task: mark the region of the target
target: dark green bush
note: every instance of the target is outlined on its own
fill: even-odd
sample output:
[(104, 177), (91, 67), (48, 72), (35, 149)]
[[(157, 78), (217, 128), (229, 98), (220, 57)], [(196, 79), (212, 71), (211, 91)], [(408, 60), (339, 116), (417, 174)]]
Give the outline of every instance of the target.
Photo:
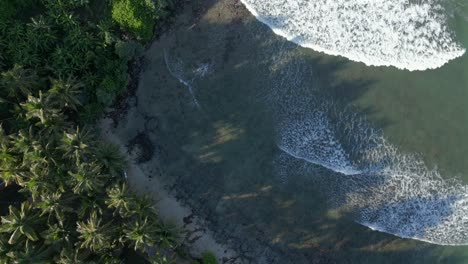
[(202, 264), (218, 264), (218, 262), (216, 256), (211, 252), (207, 252), (209, 251), (202, 253)]
[(146, 41), (152, 38), (155, 21), (167, 15), (165, 10), (168, 4), (165, 0), (112, 0), (112, 18), (122, 28), (133, 33), (137, 37)]
[(0, 23), (7, 21), (12, 18), (17, 14), (20, 9), (28, 8), (32, 7), (35, 1), (36, 0), (1, 0), (0, 7)]
[(0, 10), (0, 23), (6, 21), (12, 17), (16, 14), (16, 9), (14, 5), (11, 1), (6, 1), (2, 2)]
[(138, 57), (143, 53), (144, 49), (142, 45), (140, 43), (133, 41), (126, 42), (122, 41), (117, 41), (115, 45), (115, 51), (118, 56), (123, 59), (128, 60)]

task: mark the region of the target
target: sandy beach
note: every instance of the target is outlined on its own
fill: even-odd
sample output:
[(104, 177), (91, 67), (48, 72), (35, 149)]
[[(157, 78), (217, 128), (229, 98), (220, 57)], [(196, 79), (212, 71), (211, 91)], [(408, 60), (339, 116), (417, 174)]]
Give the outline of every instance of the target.
[(202, 253), (206, 251), (212, 252), (217, 256), (220, 263), (242, 263), (236, 260), (236, 253), (227, 245), (220, 243), (215, 240), (211, 231), (203, 220), (196, 216), (190, 208), (182, 204), (174, 195), (170, 194), (163, 184), (160, 181), (148, 167), (138, 163), (138, 154), (135, 152), (130, 152), (128, 146), (117, 137), (113, 125), (112, 119), (102, 119), (100, 126), (101, 132), (103, 139), (120, 147), (122, 153), (127, 153), (126, 157), (129, 162), (126, 173), (129, 185), (133, 191), (141, 195), (148, 195), (156, 202), (155, 207), (161, 219), (166, 223), (174, 225), (176, 230), (182, 231), (180, 234), (180, 239), (189, 250), (189, 254), (194, 257), (201, 258)]
[[(147, 139), (148, 126), (155, 122), (148, 122), (147, 117), (139, 112), (138, 103), (138, 95), (130, 94), (130, 96), (119, 102), (117, 107), (122, 109), (109, 109), (108, 112), (112, 118), (106, 118), (102, 119), (99, 126), (103, 139), (117, 145), (126, 156), (128, 163), (126, 174), (129, 185), (134, 192), (152, 197), (155, 202), (155, 207), (161, 219), (166, 223), (174, 225), (176, 230), (180, 231), (180, 240), (189, 251), (191, 257), (200, 258), (204, 252), (212, 252), (218, 259), (219, 263), (246, 263), (244, 258), (227, 243), (216, 240), (208, 223), (183, 201), (177, 198), (177, 189), (164, 182), (160, 177), (163, 172), (160, 165), (160, 155), (154, 155), (154, 146), (149, 146), (153, 142)], [(236, 14), (223, 10), (225, 6), (211, 7), (217, 1), (206, 1), (202, 4), (200, 0), (185, 4), (185, 9), (176, 19), (175, 29), (193, 23), (187, 30), (194, 30), (198, 22), (216, 17), (216, 11), (219, 19), (223, 11), (223, 15), (236, 16)], [(153, 42), (152, 46), (162, 44), (167, 40), (164, 35)], [(238, 0), (227, 5), (235, 9), (240, 6)], [(176, 263), (190, 263), (179, 258)], [(144, 57), (142, 61), (146, 62), (149, 58)], [(132, 85), (139, 84), (137, 79)], [(170, 35), (171, 31), (164, 33)], [(139, 78), (134, 76), (131, 78)]]

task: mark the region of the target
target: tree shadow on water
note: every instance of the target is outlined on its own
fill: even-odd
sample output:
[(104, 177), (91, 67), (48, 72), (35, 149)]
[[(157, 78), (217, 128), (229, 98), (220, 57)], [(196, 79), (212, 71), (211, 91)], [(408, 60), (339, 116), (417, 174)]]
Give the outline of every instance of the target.
[[(163, 176), (175, 191), (179, 199), (189, 205), (195, 213), (208, 221), (217, 239), (234, 247), (244, 260), (256, 263), (463, 263), (456, 255), (439, 255), (445, 248), (373, 231), (354, 222), (354, 214), (331, 207), (329, 203), (332, 187), (346, 183), (332, 173), (327, 174), (323, 168), (307, 169), (311, 165), (290, 157), (282, 158), (284, 154), (277, 146), (278, 118), (296, 116), (305, 111), (314, 111), (320, 103), (332, 101), (333, 109), (349, 108), (363, 115), (373, 114), (376, 109), (361, 109), (353, 103), (367, 92), (374, 80), (352, 79), (338, 79), (338, 73), (350, 63), (346, 60), (332, 57), (306, 50), (273, 34), (269, 28), (253, 19), (243, 7), (221, 0), (219, 5), (210, 6), (200, 21), (182, 23), (147, 52), (150, 67), (143, 73), (138, 92), (138, 108), (142, 115), (158, 120), (159, 128), (144, 132), (161, 144), (162, 153), (160, 163), (164, 171)], [(164, 58), (164, 50), (180, 64), (181, 77), (192, 85), (194, 95), (200, 104), (198, 109), (193, 103), (187, 87), (168, 72)], [(203, 77), (198, 71), (201, 64), (209, 64), (210, 69)], [(329, 119), (338, 118), (337, 110), (329, 110)], [(389, 122), (383, 119), (379, 125), (384, 125)], [(225, 17), (216, 17), (222, 11)]]

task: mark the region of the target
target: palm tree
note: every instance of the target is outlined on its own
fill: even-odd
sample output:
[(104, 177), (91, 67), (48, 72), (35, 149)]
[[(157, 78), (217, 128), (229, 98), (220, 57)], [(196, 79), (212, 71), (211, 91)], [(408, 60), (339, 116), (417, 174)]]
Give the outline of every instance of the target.
[[(16, 184), (24, 186), (26, 180), (30, 174), (30, 167), (24, 165), (24, 158), (21, 157), (21, 154), (25, 155), (27, 152), (26, 148), (20, 148), (23, 144), (28, 145), (27, 149), (33, 145), (31, 142), (22, 141), (23, 132), (19, 132), (17, 136), (7, 136), (4, 131), (0, 126), (0, 177), (3, 181), (5, 186), (12, 184)], [(17, 138), (19, 139), (17, 142)]]
[(66, 216), (66, 213), (74, 212), (73, 207), (69, 206), (70, 198), (64, 198), (63, 194), (59, 192), (52, 193), (45, 193), (41, 196), (41, 200), (38, 204), (38, 206), (42, 211), (40, 216), (48, 215), (48, 219), (50, 220), (53, 215), (61, 227), (63, 227)]
[(11, 233), (11, 235), (8, 241), (9, 244), (14, 244), (20, 239), (24, 236), (27, 240), (36, 241), (39, 239), (34, 227), (40, 222), (40, 218), (38, 212), (31, 208), (30, 202), (22, 202), (20, 210), (10, 205), (9, 208), (9, 215), (1, 217), (2, 224), (0, 227), (0, 232)]
[(49, 22), (44, 16), (41, 15), (36, 18), (31, 18), (31, 23), (27, 24), (28, 43), (34, 47), (38, 52), (42, 52), (50, 50), (53, 47), (57, 40), (57, 36), (55, 31), (54, 31), (52, 26)]
[(19, 65), (15, 65), (12, 69), (1, 73), (0, 86), (2, 90), (7, 92), (7, 97), (13, 97), (20, 101), (18, 98), (25, 97), (31, 93), (39, 84), (39, 78), (34, 70), (30, 69), (26, 69)]
[(62, 227), (56, 224), (52, 224), (54, 225), (48, 225), (48, 229), (47, 229), (42, 232), (41, 233), (41, 237), (44, 238), (44, 244), (48, 246), (50, 248), (55, 250), (56, 251), (73, 246), (71, 243), (72, 233), (71, 235), (72, 228), (68, 227)]
[(92, 194), (101, 192), (104, 185), (105, 184), (103, 180), (104, 176), (101, 173), (101, 168), (95, 164), (91, 163), (90, 164), (86, 163), (83, 163), (78, 166), (77, 172), (69, 172), (69, 175), (73, 177), (72, 181), (74, 185), (72, 189), (75, 194)]
[(25, 174), (28, 172), (20, 165), (20, 159), (15, 155), (10, 150), (4, 143), (0, 147), (0, 177), (6, 185), (7, 186), (11, 184), (15, 184), (24, 185)]
[(35, 139), (41, 137), (34, 135), (32, 127), (27, 131), (20, 130), (17, 135), (11, 135), (11, 137), (13, 144), (12, 150), (14, 150), (14, 152), (22, 154), (22, 161), (21, 165), (25, 170), (29, 170), (32, 174), (35, 171), (41, 171), (48, 166), (48, 159), (51, 159), (50, 155), (47, 155), (46, 151), (42, 143)]
[(148, 218), (157, 219), (157, 215), (155, 210), (154, 207), (154, 202), (149, 196), (145, 195), (143, 196), (135, 196), (133, 199), (131, 211), (132, 211), (133, 215), (135, 215), (141, 219)]
[(177, 239), (175, 235), (175, 228), (173, 225), (169, 225), (161, 223), (157, 223), (157, 227), (154, 231), (154, 236), (157, 240), (157, 244), (161, 247), (165, 248), (169, 248), (173, 249), (177, 247), (178, 245)]
[(77, 222), (77, 231), (80, 235), (79, 234), (80, 241), (78, 244), (80, 248), (84, 249), (88, 249), (93, 252), (97, 252), (103, 249), (106, 249), (112, 247), (111, 239), (109, 235), (109, 222), (105, 225), (101, 225), (102, 219), (98, 216), (96, 211), (93, 211), (89, 217), (86, 222), (81, 221)]
[(45, 125), (49, 124), (55, 119), (59, 117), (59, 110), (53, 108), (50, 102), (47, 97), (42, 94), (42, 91), (39, 91), (39, 96), (35, 97), (31, 95), (29, 95), (26, 102), (20, 104), (22, 108), (26, 111), (25, 116), (27, 120), (30, 120), (36, 118), (40, 119), (40, 124)]
[(19, 130), (17, 134), (16, 135), (12, 135), (10, 136), (13, 147), (14, 150), (19, 153), (24, 153), (31, 152), (37, 150), (42, 150), (42, 147), (39, 141), (36, 140), (35, 137), (32, 126), (27, 131), (23, 130)]
[(103, 212), (103, 209), (100, 203), (99, 204), (100, 198), (100, 197), (85, 195), (83, 195), (78, 198), (80, 198), (79, 203), (79, 207), (77, 211), (78, 216), (80, 219), (91, 214), (94, 210), (100, 214), (104, 213)]
[(57, 80), (52, 80), (51, 82), (52, 84), (50, 89), (48, 92), (51, 101), (53, 101), (59, 109), (69, 108), (77, 111), (77, 106), (80, 106), (81, 104), (78, 98), (84, 86), (83, 84), (79, 82), (74, 78), (69, 77), (68, 79), (64, 80), (60, 78)]
[(94, 152), (96, 158), (99, 163), (103, 165), (103, 168), (107, 169), (111, 176), (115, 176), (122, 175), (127, 163), (118, 146), (113, 144), (107, 143), (100, 143)]
[(55, 260), (57, 264), (78, 264), (93, 263), (91, 262), (86, 260), (88, 254), (81, 252), (77, 249), (71, 248), (65, 248), (61, 250), (59, 258)]
[(117, 212), (120, 216), (125, 217), (129, 215), (130, 211), (130, 204), (132, 201), (132, 196), (130, 196), (127, 187), (125, 183), (121, 184), (117, 184), (107, 190), (107, 198), (105, 202), (108, 206), (108, 207), (112, 209), (112, 208), (115, 209), (114, 214), (114, 216)]
[(139, 250), (145, 252), (146, 250), (146, 246), (152, 246), (156, 244), (159, 239), (156, 236), (155, 231), (158, 227), (153, 221), (149, 221), (148, 218), (143, 219), (136, 219), (136, 221), (132, 220), (125, 222), (123, 231), (124, 233), (124, 240), (128, 242), (135, 250)]
[(37, 245), (33, 245), (27, 242), (25, 246), (21, 250), (17, 249), (7, 253), (7, 256), (11, 258), (14, 261), (9, 263), (26, 264), (35, 263), (39, 264), (46, 263), (51, 263), (47, 259), (48, 253), (49, 255), (49, 250), (43, 245), (39, 246)]
[(22, 185), (25, 188), (19, 191), (22, 192), (26, 192), (30, 194), (33, 202), (35, 202), (41, 199), (42, 195), (45, 193), (49, 193), (53, 192), (57, 190), (57, 186), (54, 184), (53, 180), (46, 177), (43, 177), (43, 175), (37, 174), (33, 174), (26, 182), (26, 179)]
[(62, 145), (58, 148), (64, 152), (64, 157), (69, 158), (74, 158), (78, 164), (81, 160), (84, 155), (89, 153), (90, 149), (88, 145), (90, 143), (92, 143), (92, 138), (90, 132), (86, 129), (81, 129), (81, 131), (79, 127), (75, 130), (77, 131), (64, 132), (61, 141)]

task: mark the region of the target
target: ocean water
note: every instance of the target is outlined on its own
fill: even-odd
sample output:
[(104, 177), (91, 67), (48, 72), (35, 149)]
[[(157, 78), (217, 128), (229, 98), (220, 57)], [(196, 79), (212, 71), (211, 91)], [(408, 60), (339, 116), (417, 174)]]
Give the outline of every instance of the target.
[[(442, 245), (468, 245), (468, 183), (463, 175), (441, 175), (436, 159), (430, 165), (424, 158), (425, 152), (410, 152), (402, 150), (386, 138), (385, 131), (372, 124), (359, 109), (334, 102), (336, 96), (347, 96), (338, 94), (333, 96), (307, 91), (296, 85), (298, 76), (279, 73), (279, 84), (268, 99), (277, 120), (277, 147), (291, 157), (326, 168), (339, 174), (352, 177), (354, 182), (338, 192), (344, 193), (359, 186), (359, 193), (347, 196), (344, 204), (352, 208), (357, 222), (374, 230), (385, 232), (404, 238), (409, 238)], [(282, 1), (241, 0), (252, 14), (276, 33), (301, 46), (330, 55), (342, 56), (352, 61), (361, 62), (368, 66), (380, 66), (377, 71), (386, 71), (385, 67), (395, 67), (402, 71), (427, 71), (445, 66), (451, 61), (464, 55), (466, 46), (467, 3), (463, 1), (420, 1), (394, 0), (330, 1), (326, 0), (312, 1), (298, 0)], [(457, 76), (458, 70), (452, 75), (451, 85), (458, 85), (465, 95), (468, 90), (467, 76), (468, 66), (465, 59), (458, 69), (463, 76)], [(402, 85), (404, 90), (419, 89), (411, 87), (411, 73), (405, 72), (406, 82), (389, 81), (394, 70), (385, 74), (379, 73), (380, 81), (386, 81), (393, 85)], [(434, 107), (453, 107), (453, 101), (446, 101), (443, 95)], [(409, 132), (397, 125), (392, 128), (401, 134)], [(441, 87), (440, 94), (449, 93), (450, 87)], [(364, 101), (361, 105), (370, 105), (377, 109), (383, 107)], [(461, 145), (466, 145), (468, 138), (457, 138)], [(449, 133), (435, 135), (440, 138), (453, 136)], [(392, 107), (400, 107), (397, 102), (392, 102)], [(459, 104), (459, 111), (468, 112)], [(419, 119), (426, 117), (429, 113), (424, 113)], [(441, 73), (438, 78), (448, 78)], [(466, 129), (466, 124), (456, 131)], [(429, 145), (439, 142), (424, 142)], [(424, 101), (424, 96), (417, 100)]]
[(353, 1), (339, 0), (319, 0), (315, 1), (301, 0), (284, 1), (280, 0), (265, 1), (261, 0), (242, 0), (248, 9), (261, 21), (271, 27), (274, 32), (298, 44), (327, 54), (343, 56), (354, 61), (363, 62), (368, 65), (385, 66), (393, 66), (401, 69), (416, 70), (423, 70), (441, 67), (449, 61), (465, 54), (465, 49), (456, 39), (455, 33), (448, 25), (449, 16), (467, 4), (463, 1), (442, 3), (436, 0), (411, 1), (407, 0), (357, 0)]
[[(468, 259), (468, 112), (466, 108), (468, 97), (468, 4), (461, 0), (431, 1), (305, 1), (299, 0), (277, 1), (242, 1), (248, 8), (229, 0), (220, 0), (201, 11), (200, 20), (193, 21), (191, 14), (147, 51), (148, 65), (142, 76), (138, 94), (138, 112), (147, 120), (150, 137), (163, 146), (156, 147), (162, 160), (158, 166), (163, 167), (162, 176), (196, 212), (214, 223), (211, 227), (221, 241), (242, 241), (242, 248), (247, 248), (251, 257), (265, 259), (257, 263), (365, 263), (466, 263)], [(255, 251), (261, 244), (267, 247)]]

